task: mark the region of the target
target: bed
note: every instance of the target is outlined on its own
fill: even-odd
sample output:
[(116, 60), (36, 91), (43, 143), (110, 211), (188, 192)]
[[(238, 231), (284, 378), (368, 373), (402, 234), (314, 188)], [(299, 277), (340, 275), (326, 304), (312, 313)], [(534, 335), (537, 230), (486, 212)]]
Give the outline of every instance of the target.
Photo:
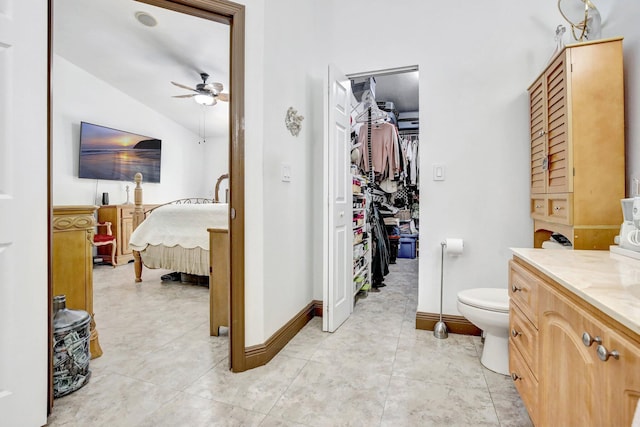
[(229, 258), (228, 239), (228, 203), (220, 203), (219, 192), (221, 181), (229, 178), (227, 174), (220, 176), (216, 183), (213, 199), (194, 198), (177, 200), (144, 211), (142, 200), (142, 174), (136, 174), (134, 196), (135, 203), (132, 234), (129, 243), (134, 255), (135, 282), (141, 282), (143, 267), (167, 269), (189, 275), (209, 277), (211, 316), (211, 335), (218, 335), (220, 326), (228, 326), (228, 262)]

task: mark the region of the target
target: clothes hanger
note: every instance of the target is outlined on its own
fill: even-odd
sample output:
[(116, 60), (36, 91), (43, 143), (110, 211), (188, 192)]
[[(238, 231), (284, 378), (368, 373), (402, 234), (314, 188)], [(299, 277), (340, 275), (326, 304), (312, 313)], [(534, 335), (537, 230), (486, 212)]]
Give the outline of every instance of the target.
[(369, 90), (367, 90), (363, 93), (362, 100), (361, 104), (365, 110), (356, 117), (356, 122), (364, 123), (369, 121), (369, 108), (371, 108), (371, 116), (370, 118), (372, 123), (383, 119), (387, 119), (388, 117), (387, 113), (380, 109), (378, 107), (373, 96)]

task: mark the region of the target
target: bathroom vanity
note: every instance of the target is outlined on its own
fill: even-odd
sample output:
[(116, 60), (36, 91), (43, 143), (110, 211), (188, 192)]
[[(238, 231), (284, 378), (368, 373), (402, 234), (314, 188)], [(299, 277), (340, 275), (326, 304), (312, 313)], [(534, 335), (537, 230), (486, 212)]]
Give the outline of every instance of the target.
[(630, 426), (640, 397), (640, 261), (605, 251), (513, 249), (513, 258), (509, 263), (510, 322), (509, 362), (511, 376), (535, 426)]

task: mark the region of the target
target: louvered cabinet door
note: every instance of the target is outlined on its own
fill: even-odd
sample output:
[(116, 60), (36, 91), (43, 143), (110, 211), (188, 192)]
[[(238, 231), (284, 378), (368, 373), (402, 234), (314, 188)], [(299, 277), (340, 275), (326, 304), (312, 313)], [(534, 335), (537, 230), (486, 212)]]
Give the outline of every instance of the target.
[(568, 102), (567, 97), (567, 87), (568, 77), (566, 65), (566, 55), (563, 53), (557, 57), (544, 74), (545, 84), (545, 94), (547, 105), (546, 115), (547, 125), (547, 146), (546, 161), (544, 167), (546, 171), (546, 193), (564, 193), (571, 192), (569, 170)]
[(546, 108), (544, 84), (544, 76), (542, 76), (529, 88), (530, 104), (530, 129), (531, 151), (531, 177), (530, 188), (531, 194), (542, 194), (546, 192), (546, 177), (544, 165), (546, 154)]

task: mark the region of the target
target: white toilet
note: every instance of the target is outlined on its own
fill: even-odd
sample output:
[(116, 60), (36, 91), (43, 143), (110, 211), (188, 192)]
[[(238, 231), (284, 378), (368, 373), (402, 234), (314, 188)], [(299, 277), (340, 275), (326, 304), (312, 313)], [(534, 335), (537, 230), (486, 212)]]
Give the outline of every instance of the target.
[(484, 332), (484, 344), (481, 362), (485, 367), (495, 372), (505, 375), (509, 375), (509, 354), (508, 350), (509, 330), (509, 297), (507, 288), (476, 288), (462, 291), (457, 294), (457, 306), (460, 313), (472, 323)]

